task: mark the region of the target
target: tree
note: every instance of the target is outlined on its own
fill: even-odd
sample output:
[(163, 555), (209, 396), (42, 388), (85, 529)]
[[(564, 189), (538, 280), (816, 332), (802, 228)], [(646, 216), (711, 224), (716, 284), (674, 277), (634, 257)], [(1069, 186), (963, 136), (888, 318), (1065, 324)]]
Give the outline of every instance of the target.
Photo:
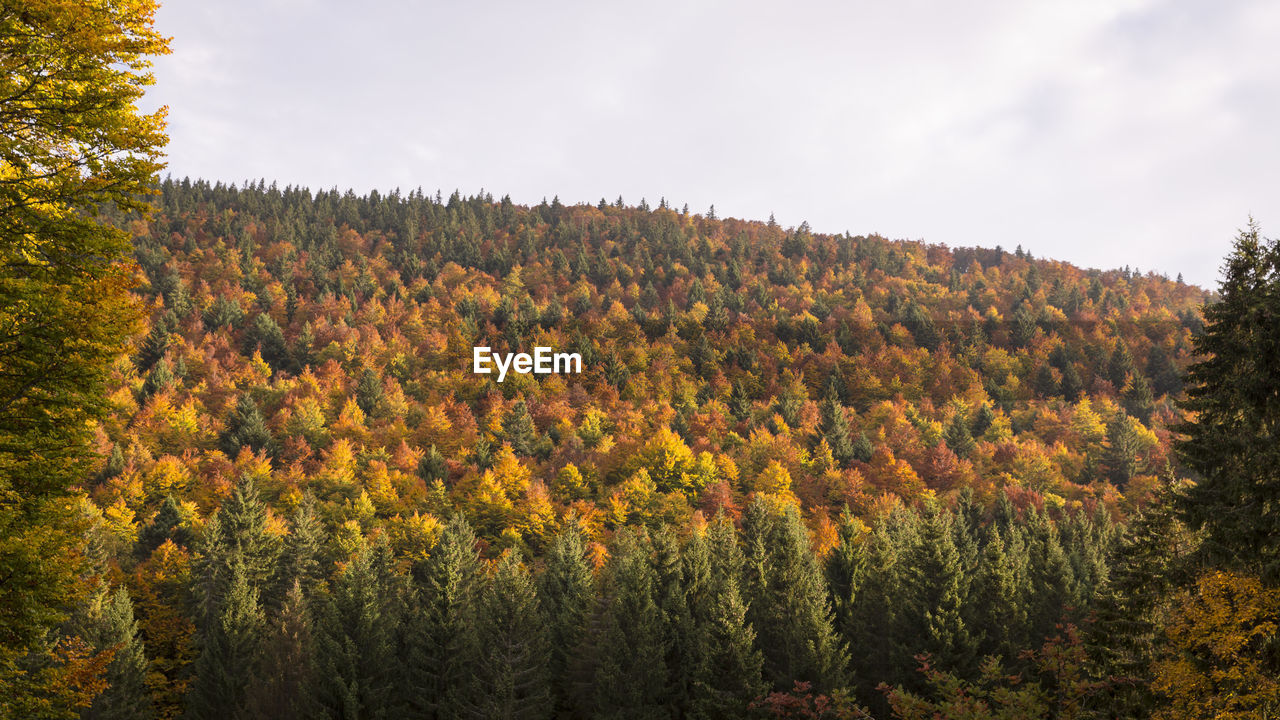
[(806, 529), (795, 506), (771, 507), (768, 500), (757, 496), (744, 515), (742, 534), (745, 551), (743, 591), (749, 604), (747, 617), (759, 638), (759, 645), (764, 653), (764, 675), (776, 690), (787, 690), (797, 681), (812, 682), (821, 692), (844, 688), (848, 663), (847, 651), (834, 630), (834, 621), (826, 587)]
[(369, 417), (376, 417), (381, 413), (384, 403), (384, 390), (382, 382), (377, 373), (371, 368), (366, 367), (361, 374), (356, 389), (356, 399), (358, 407)]
[(685, 583), (685, 603), (688, 610), (688, 625), (685, 637), (684, 678), (689, 700), (685, 717), (704, 719), (729, 719), (742, 717), (749, 701), (765, 691), (761, 676), (762, 655), (754, 645), (756, 635), (746, 619), (746, 604), (740, 592), (737, 569), (742, 565), (732, 523), (721, 512), (707, 531), (694, 533), (686, 545), (683, 555)]
[(854, 460), (870, 460), (869, 451), (864, 459), (851, 438), (847, 419), (834, 385), (829, 390), (822, 404), (822, 424), (820, 428), (821, 437), (826, 440), (836, 461), (843, 467), (849, 467)]
[(262, 673), (255, 680), (249, 692), (250, 716), (258, 720), (304, 720), (315, 717), (320, 711), (312, 693), (316, 682), (315, 665), (314, 631), (307, 598), (299, 581), (295, 580), (284, 598), (283, 605), (266, 630), (262, 660)]
[(538, 604), (533, 581), (515, 551), (507, 550), (499, 560), (481, 599), (477, 627), (477, 654), (474, 675), (477, 693), (468, 704), (469, 714), (481, 718), (504, 718), (510, 720), (540, 719), (550, 716), (552, 698), (548, 666), (550, 651), (547, 629), (538, 613)]
[(1184, 437), (1175, 445), (1185, 466), (1196, 475), (1197, 482), (1178, 502), (1179, 511), (1190, 527), (1205, 534), (1198, 555), (1206, 564), (1261, 575), (1268, 584), (1280, 581), (1280, 392), (1276, 392), (1280, 371), (1280, 325), (1274, 320), (1280, 310), (1280, 247), (1275, 240), (1262, 239), (1254, 223), (1239, 234), (1224, 267), (1218, 302), (1204, 307), (1205, 331), (1193, 338), (1196, 353), (1206, 358), (1189, 367), (1185, 408), (1196, 419), (1179, 427)]
[(414, 570), (415, 595), (410, 610), (406, 653), (403, 659), (405, 703), (411, 712), (437, 718), (455, 717), (465, 703), (473, 700), (473, 659), (478, 646), (474, 633), (481, 588), (481, 569), (476, 537), (464, 516), (458, 515), (449, 521), (431, 555)]
[(263, 646), (265, 619), (258, 602), (258, 591), (251, 586), (245, 565), (237, 556), (231, 563), (226, 596), (220, 607), (216, 622), (203, 633), (201, 653), (195, 664), (193, 684), (187, 699), (188, 716), (197, 719), (237, 719), (250, 717), (248, 689), (259, 673)]
[(36, 2), (5, 2), (0, 9), (0, 498), (0, 688), (0, 715), (30, 693), (9, 681), (17, 657), (33, 646), (85, 593), (74, 585), (79, 570), (77, 516), (68, 489), (91, 471), (90, 421), (109, 413), (107, 385), (111, 365), (139, 329), (140, 309), (128, 293), (132, 282), (129, 234), (99, 221), (97, 210), (107, 205), (145, 213), (150, 182), (161, 167), (164, 111), (141, 115), (135, 104), (151, 81), (149, 57), (168, 52), (167, 41), (152, 29), (156, 3), (146, 0), (117, 3), (44, 0)]
[(144, 647), (139, 634), (128, 592), (123, 587), (110, 591), (102, 584), (88, 606), (75, 623), (75, 632), (99, 650), (111, 651), (111, 661), (104, 676), (108, 686), (81, 715), (86, 720), (147, 720), (155, 715), (147, 681), (148, 663)]
[(602, 607), (592, 634), (592, 660), (595, 669), (592, 687), (593, 712), (590, 717), (644, 720), (662, 720), (671, 717), (664, 701), (668, 678), (662, 616), (655, 597), (656, 573), (651, 562), (648, 538), (641, 533), (624, 528), (615, 537), (612, 554), (604, 570)]
[(275, 453), (275, 443), (257, 403), (247, 393), (240, 396), (222, 439), (223, 448), (226, 453), (234, 458), (243, 446), (248, 446), (254, 453), (265, 450), (270, 455)]
[(393, 693), (399, 677), (396, 655), (396, 637), (399, 631), (401, 615), (390, 566), (389, 550), (384, 541), (364, 542), (335, 581), (333, 591), (324, 598), (317, 623), (317, 671), (316, 699), (325, 713), (332, 717), (348, 719), (390, 717), (393, 709)]
[(509, 443), (516, 454), (526, 456), (532, 455), (537, 446), (538, 440), (537, 431), (524, 400), (518, 400), (502, 421), (503, 437)]
[(545, 568), (538, 580), (538, 600), (550, 639), (550, 652), (548, 667), (553, 691), (554, 709), (561, 713), (568, 713), (578, 695), (578, 680), (574, 660), (584, 643), (587, 624), (594, 600), (593, 578), (587, 562), (581, 529), (576, 519), (570, 518), (553, 541), (547, 555)]

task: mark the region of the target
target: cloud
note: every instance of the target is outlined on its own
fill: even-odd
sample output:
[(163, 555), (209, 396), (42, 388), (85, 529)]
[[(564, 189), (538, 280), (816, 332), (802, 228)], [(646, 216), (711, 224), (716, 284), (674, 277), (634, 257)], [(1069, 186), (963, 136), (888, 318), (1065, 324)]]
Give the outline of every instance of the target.
[(1278, 109), (1280, 6), (1262, 2), (1189, 3), (1178, 0), (927, 3), (816, 3), (660, 2), (620, 7), (597, 3), (417, 4), (391, 1), (364, 6), (322, 0), (232, 1), (210, 5), (164, 5), (158, 23), (174, 40), (174, 55), (158, 60), (154, 101), (171, 105), (171, 172), (227, 180), (259, 176), (318, 187), (485, 189), (528, 203), (558, 194), (565, 202), (664, 196), (702, 211), (713, 202), (722, 215), (810, 222), (817, 230), (867, 232), (960, 245), (1025, 245), (1034, 252), (1091, 266), (1137, 265), (1209, 284), (1235, 230), (1251, 212), (1267, 227), (1280, 224), (1278, 146), (1270, 127)]

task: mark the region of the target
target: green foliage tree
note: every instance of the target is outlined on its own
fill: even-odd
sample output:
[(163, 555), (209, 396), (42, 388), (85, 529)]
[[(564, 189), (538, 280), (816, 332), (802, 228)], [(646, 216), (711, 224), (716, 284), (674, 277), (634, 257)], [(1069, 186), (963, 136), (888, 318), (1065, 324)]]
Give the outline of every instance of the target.
[(86, 609), (73, 618), (73, 630), (97, 649), (110, 651), (113, 655), (105, 673), (106, 687), (80, 715), (86, 720), (148, 720), (154, 717), (154, 707), (147, 683), (149, 664), (134, 616), (133, 607), (127, 591), (122, 587), (110, 592), (104, 584), (99, 586)]
[(231, 562), (225, 599), (220, 603), (216, 621), (202, 633), (200, 654), (194, 666), (193, 682), (187, 698), (187, 716), (199, 719), (235, 719), (252, 717), (248, 690), (260, 673), (264, 640), (265, 620), (258, 602), (258, 592), (250, 583), (246, 566), (237, 555)]
[(1205, 331), (1194, 338), (1194, 348), (1204, 359), (1189, 367), (1186, 408), (1196, 419), (1180, 428), (1184, 436), (1177, 446), (1184, 465), (1196, 476), (1197, 482), (1177, 504), (1189, 527), (1205, 534), (1199, 553), (1205, 563), (1260, 575), (1268, 582), (1280, 581), (1280, 435), (1280, 399), (1276, 391), (1280, 342), (1280, 329), (1273, 321), (1280, 298), (1280, 243), (1260, 237), (1257, 225), (1252, 223), (1238, 235), (1224, 267), (1218, 302), (1204, 307)]
[(474, 673), (475, 695), (466, 703), (469, 714), (477, 717), (533, 720), (549, 717), (552, 709), (552, 697), (548, 665), (550, 650), (547, 628), (540, 617), (534, 582), (514, 551), (508, 549), (499, 560), (480, 600), (476, 632), (477, 647)]
[(766, 499), (758, 497), (751, 504), (743, 518), (744, 570), (744, 594), (749, 604), (747, 617), (759, 637), (759, 645), (764, 653), (764, 676), (776, 689), (785, 690), (798, 681), (813, 682), (817, 690), (828, 691), (845, 687), (849, 655), (833, 627), (834, 621), (823, 577), (806, 530), (794, 505), (771, 507)]
[(70, 487), (91, 473), (91, 422), (108, 415), (110, 367), (139, 328), (140, 310), (127, 291), (132, 283), (128, 233), (102, 222), (96, 211), (109, 204), (125, 211), (146, 212), (149, 186), (162, 164), (164, 110), (143, 115), (135, 104), (151, 81), (150, 56), (168, 53), (167, 41), (152, 28), (156, 3), (140, 0), (121, 3), (83, 3), (65, 0), (6, 3), (0, 11), (0, 689), (0, 715), (18, 711), (35, 693), (35, 683), (16, 680), (18, 658), (37, 645), (84, 595), (77, 585), (79, 521)]
[(230, 456), (235, 457), (242, 447), (248, 446), (254, 452), (266, 451), (269, 455), (275, 452), (275, 443), (257, 403), (246, 393), (239, 398), (235, 409), (228, 422), (226, 431), (222, 438), (223, 449)]
[(319, 715), (320, 708), (314, 697), (314, 688), (321, 680), (316, 673), (316, 651), (313, 625), (307, 597), (300, 582), (295, 580), (285, 596), (280, 610), (267, 625), (262, 656), (261, 672), (250, 687), (248, 695), (249, 716), (257, 720), (305, 720)]
[(584, 647), (588, 622), (595, 599), (592, 574), (586, 560), (584, 541), (579, 523), (572, 518), (560, 530), (548, 551), (545, 567), (538, 580), (538, 600), (548, 631), (550, 646), (548, 665), (555, 711), (562, 717), (576, 706), (586, 682), (575, 659)]

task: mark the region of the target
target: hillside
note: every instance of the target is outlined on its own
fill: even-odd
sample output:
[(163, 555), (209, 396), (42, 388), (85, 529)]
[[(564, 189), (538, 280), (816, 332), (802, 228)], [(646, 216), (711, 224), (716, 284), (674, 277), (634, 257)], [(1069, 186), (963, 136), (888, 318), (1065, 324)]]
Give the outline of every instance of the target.
[[(206, 513), (226, 496), (239, 473), (258, 472), (272, 496), (289, 506), (305, 491), (379, 520), (463, 508), (490, 542), (539, 546), (557, 519), (572, 510), (594, 528), (686, 518), (695, 508), (737, 507), (753, 491), (796, 497), (817, 528), (845, 505), (864, 515), (891, 493), (908, 501), (969, 487), (988, 502), (1003, 488), (1024, 503), (1125, 505), (1125, 496), (1140, 499), (1169, 468), (1168, 429), (1204, 291), (1158, 276), (1084, 270), (997, 249), (955, 249), (873, 237), (817, 235), (808, 230), (623, 205), (521, 207), (487, 198), (393, 196), (166, 182), (155, 218), (132, 225), (145, 282), (139, 290), (155, 302), (150, 329), (132, 362), (118, 364), (117, 420), (101, 432), (103, 453), (113, 458), (92, 492), (103, 508), (122, 503), (143, 518), (170, 492)], [(531, 352), (536, 345), (582, 354), (582, 375), (474, 375), (472, 346)]]
[[(151, 674), (145, 697), (164, 718), (194, 707), (214, 718), (243, 702), (306, 718), (318, 706), (337, 717), (351, 701), (372, 712), (436, 706), (442, 717), (499, 701), (574, 718), (645, 706), (657, 717), (769, 717), (834, 698), (841, 717), (859, 717), (850, 697), (884, 717), (904, 715), (878, 684), (925, 692), (918, 652), (971, 683), (987, 672), (986, 657), (1057, 683), (1082, 672), (1084, 644), (1073, 628), (1098, 608), (1124, 624), (1134, 611), (1105, 612), (1111, 577), (1124, 594), (1145, 587), (1131, 561), (1112, 559), (1121, 523), (1176, 474), (1169, 443), (1204, 290), (1134, 271), (1088, 271), (1015, 253), (846, 236), (618, 203), (524, 208), (488, 197), (368, 196), (165, 181), (153, 218), (115, 217), (135, 238), (140, 293), (151, 306), (149, 330), (114, 368), (116, 413), (95, 432), (105, 463), (88, 481), (91, 555), (134, 604)], [(541, 347), (582, 356), (581, 374), (474, 374), (474, 347), (499, 355)], [(512, 673), (534, 673), (529, 698), (494, 694)], [(534, 651), (500, 643), (528, 636)], [(1143, 648), (1141, 625), (1124, 629)]]

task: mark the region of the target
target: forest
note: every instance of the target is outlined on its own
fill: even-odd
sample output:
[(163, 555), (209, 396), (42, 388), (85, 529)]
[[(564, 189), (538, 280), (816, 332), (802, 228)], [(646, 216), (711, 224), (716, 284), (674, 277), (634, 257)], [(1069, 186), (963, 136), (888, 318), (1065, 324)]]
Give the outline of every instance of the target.
[[(168, 49), (150, 27), (153, 3), (106, 5), (44, 0), (19, 14), (1, 6), (0, 84), (0, 608), (0, 718), (607, 718), (630, 719), (795, 718), (913, 720), (1280, 717), (1280, 258), (1280, 245), (1251, 222), (1238, 235), (1215, 292), (1139, 269), (1090, 270), (1036, 256), (1029, 248), (963, 248), (731, 218), (647, 199), (524, 205), (486, 193), (356, 192), (159, 177), (164, 113), (139, 117), (131, 104), (148, 82), (145, 57)], [(580, 374), (473, 373), (477, 347), (504, 357), (545, 347), (582, 357)], [(39, 66), (22, 60), (34, 55), (71, 59)]]

